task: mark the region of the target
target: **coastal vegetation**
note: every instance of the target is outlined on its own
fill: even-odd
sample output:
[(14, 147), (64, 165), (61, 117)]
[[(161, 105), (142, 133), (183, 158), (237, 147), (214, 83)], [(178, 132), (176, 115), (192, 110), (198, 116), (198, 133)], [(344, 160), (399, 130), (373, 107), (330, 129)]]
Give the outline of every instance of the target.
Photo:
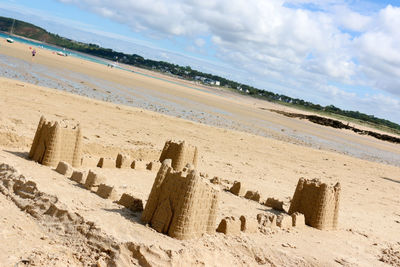
[[(94, 56), (142, 68), (161, 72), (179, 77), (183, 79), (194, 80), (207, 85), (216, 85), (231, 89), (239, 93), (249, 95), (257, 98), (288, 105), (293, 107), (317, 112), (324, 115), (333, 116), (336, 118), (347, 120), (348, 117), (354, 122), (363, 123), (376, 128), (398, 134), (400, 134), (400, 125), (385, 119), (366, 114), (356, 111), (343, 110), (332, 105), (324, 106), (300, 99), (287, 96), (282, 94), (278, 94), (265, 89), (261, 89), (234, 81), (215, 75), (198, 71), (193, 69), (189, 66), (181, 66), (167, 62), (148, 59), (136, 54), (127, 54), (113, 50), (109, 48), (103, 48), (96, 44), (89, 44), (76, 41), (48, 32), (44, 29), (23, 21), (15, 20), (13, 28), (13, 34), (76, 51), (88, 54)], [(9, 33), (13, 24), (13, 18), (0, 17), (0, 31)]]

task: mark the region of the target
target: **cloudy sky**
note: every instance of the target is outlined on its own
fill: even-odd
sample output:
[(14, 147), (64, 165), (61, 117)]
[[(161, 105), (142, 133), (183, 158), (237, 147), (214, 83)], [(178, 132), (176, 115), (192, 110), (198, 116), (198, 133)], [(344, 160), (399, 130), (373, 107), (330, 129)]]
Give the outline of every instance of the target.
[(2, 0), (0, 4), (0, 16), (13, 17), (33, 23), (55, 33), (81, 41), (94, 43), (120, 51), (139, 54), (152, 59), (163, 60), (216, 74), (263, 89), (296, 97), (324, 105), (333, 104), (343, 109), (356, 110), (400, 123), (400, 1), (322, 0), (221, 0), (217, 1), (207, 0), (198, 1), (160, 0), (57, 0)]

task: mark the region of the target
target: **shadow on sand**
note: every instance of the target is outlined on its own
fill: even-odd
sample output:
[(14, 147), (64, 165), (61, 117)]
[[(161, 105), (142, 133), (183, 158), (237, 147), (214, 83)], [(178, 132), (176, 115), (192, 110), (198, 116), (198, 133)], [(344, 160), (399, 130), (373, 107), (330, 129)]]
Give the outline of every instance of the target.
[(130, 210), (126, 208), (122, 208), (118, 209), (115, 208), (111, 209), (102, 209), (106, 211), (118, 213), (125, 218), (133, 221), (140, 224), (144, 224), (140, 221), (141, 213), (142, 212), (133, 212)]
[(265, 212), (269, 212), (275, 214), (277, 216), (282, 214), (286, 214), (286, 212), (284, 211), (280, 211), (270, 208), (266, 207), (265, 209), (261, 208), (257, 208), (257, 210)]
[(400, 185), (400, 181), (398, 180), (393, 179), (385, 177), (381, 177), (382, 179), (396, 183), (399, 183)]
[(19, 157), (29, 160), (29, 152), (12, 151), (9, 150), (3, 150), (3, 151)]

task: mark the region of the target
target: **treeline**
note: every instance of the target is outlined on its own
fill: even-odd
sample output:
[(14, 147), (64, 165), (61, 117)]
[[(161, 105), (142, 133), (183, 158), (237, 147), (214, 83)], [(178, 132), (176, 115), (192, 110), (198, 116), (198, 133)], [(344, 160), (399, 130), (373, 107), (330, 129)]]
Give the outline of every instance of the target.
[[(207, 83), (218, 81), (220, 86), (233, 89), (241, 93), (269, 101), (278, 102), (304, 107), (311, 110), (327, 112), (344, 116), (379, 125), (383, 125), (393, 129), (400, 130), (400, 125), (387, 120), (355, 111), (342, 110), (332, 105), (327, 106), (323, 106), (299, 99), (265, 90), (262, 90), (249, 85), (243, 84), (215, 75), (194, 70), (189, 66), (181, 66), (162, 61), (157, 61), (143, 58), (142, 56), (135, 54), (130, 55), (107, 48), (103, 48), (95, 44), (87, 44), (62, 37), (56, 34), (50, 33), (43, 29), (32, 24), (17, 20), (15, 20), (13, 31), (14, 34), (51, 44), (98, 57), (138, 67), (162, 72), (178, 76), (182, 78), (190, 80), (207, 81)], [(11, 30), (13, 19), (10, 18), (0, 17), (0, 30), (7, 33)]]

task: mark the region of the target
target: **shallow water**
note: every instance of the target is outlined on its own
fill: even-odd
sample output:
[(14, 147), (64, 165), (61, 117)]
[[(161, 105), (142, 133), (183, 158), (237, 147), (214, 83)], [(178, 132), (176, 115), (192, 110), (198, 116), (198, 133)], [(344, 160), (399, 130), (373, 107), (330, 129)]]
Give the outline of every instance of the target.
[[(38, 42), (31, 40), (26, 39), (15, 36), (11, 36), (12, 39), (16, 42), (23, 43), (32, 46), (43, 48), (51, 51), (58, 52), (62, 52), (66, 53), (71, 56), (79, 58), (97, 63), (105, 65), (109, 64), (110, 62), (106, 60), (92, 56), (74, 51), (66, 49), (43, 43)], [(8, 34), (2, 33), (0, 31), (0, 38), (8, 38), (9, 36)]]

